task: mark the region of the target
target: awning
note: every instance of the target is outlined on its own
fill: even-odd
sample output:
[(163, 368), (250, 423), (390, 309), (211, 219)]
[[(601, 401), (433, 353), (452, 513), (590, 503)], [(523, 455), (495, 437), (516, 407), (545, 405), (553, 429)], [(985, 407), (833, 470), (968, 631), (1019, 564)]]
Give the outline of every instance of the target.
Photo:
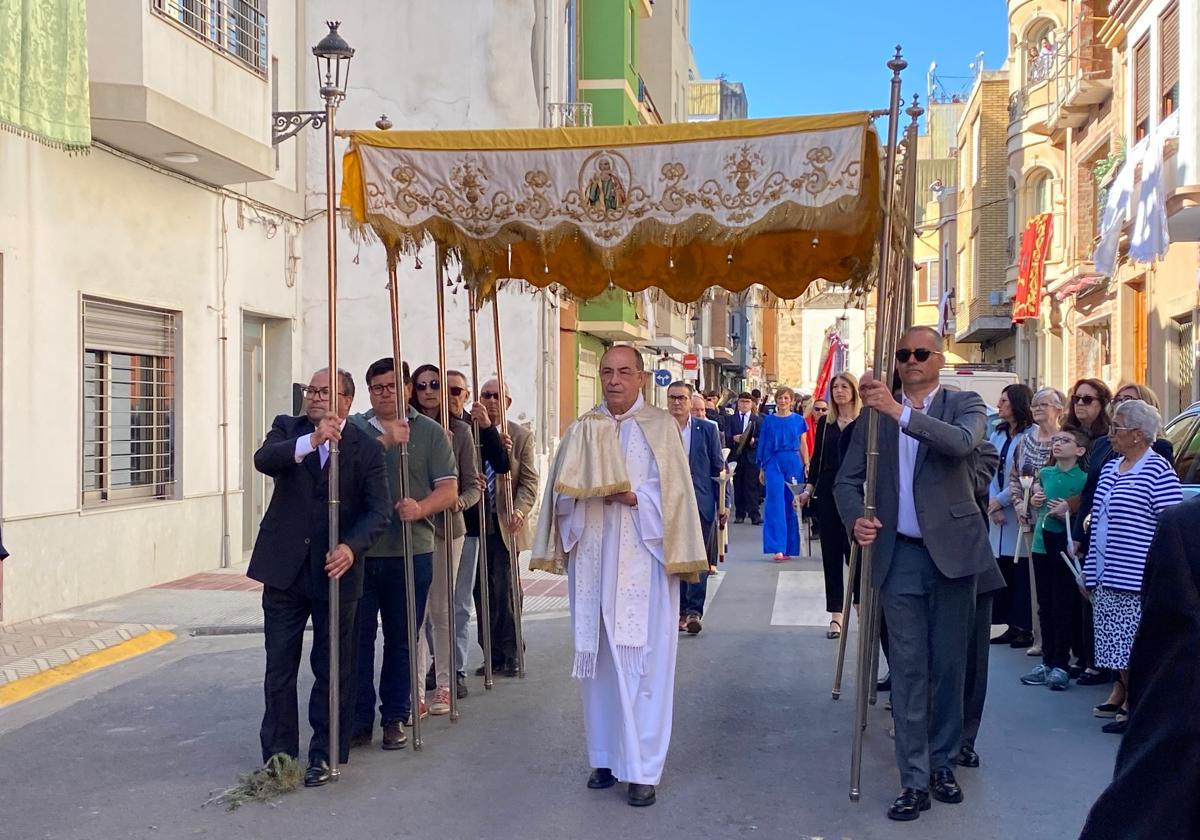
[(758, 282), (785, 300), (798, 297), (814, 279), (866, 285), (882, 217), (879, 140), (866, 112), (822, 116), (623, 127), (437, 132), (371, 131), (345, 133), (352, 143), (345, 157), (342, 200), (354, 223), (402, 251), (413, 251), (430, 237), (459, 255), (466, 279), (486, 289), (502, 278), (519, 278), (539, 287), (558, 284), (579, 298), (593, 297), (612, 285), (632, 292), (657, 287), (677, 301), (694, 301), (713, 285), (738, 292)]

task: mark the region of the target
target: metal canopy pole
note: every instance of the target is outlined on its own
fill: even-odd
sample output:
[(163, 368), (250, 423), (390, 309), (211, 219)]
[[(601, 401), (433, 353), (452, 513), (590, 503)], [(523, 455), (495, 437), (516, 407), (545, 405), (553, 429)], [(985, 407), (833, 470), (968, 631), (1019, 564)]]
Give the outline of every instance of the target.
[[(510, 552), (509, 562), (511, 599), (514, 619), (514, 628), (519, 679), (525, 678), (525, 658), (522, 621), (522, 597), (519, 564), (519, 553)], [(496, 375), (500, 396), (498, 401), (501, 431), (507, 433), (507, 391), (503, 372), (501, 328), (498, 304), (499, 286), (493, 291), (492, 308), (496, 363)], [(498, 477), (499, 491), (504, 503), (505, 517), (498, 517), (499, 528), (507, 528), (514, 511), (512, 477), (515, 467), (513, 459), (514, 453), (510, 453), (510, 471)]]
[[(440, 407), (440, 421), (445, 432), (450, 435), (449, 393), (447, 386), (445, 294), (444, 261), (446, 256), (444, 248), (439, 244), (436, 250), (436, 281), (439, 375), (442, 387), (439, 401)], [(454, 585), (455, 579), (453, 563), (453, 513), (449, 508), (441, 513), (443, 531), (444, 563), (447, 584), (446, 593), (448, 612), (447, 628), (449, 645), (448, 650), (449, 661), (448, 665), (452, 680), (456, 680), (456, 640), (454, 614)], [(452, 684), (449, 691), (450, 718), (453, 723), (459, 719), (456, 684)], [(436, 634), (437, 628), (431, 626), (431, 631)]]
[[(480, 589), (480, 614), (476, 618), (481, 634), (484, 662), (484, 684), (486, 691), (493, 688), (491, 631), (490, 618), (490, 592), (488, 570), (486, 492), (477, 507), (479, 515), (478, 562), (477, 572)], [(471, 349), (472, 392), (477, 402), (480, 398), (480, 385), (477, 334), (477, 310), (478, 300), (474, 288), (468, 286), (469, 337)], [(482, 431), (478, 421), (473, 418), (472, 426), (480, 473), (484, 473), (485, 469), (481, 435)]]
[[(404, 545), (407, 633), (411, 703), (412, 733), (412, 749), (419, 752), (422, 748), (420, 704), (423, 696), (423, 685), (416, 656), (418, 636), (414, 560), (411, 523), (405, 520), (402, 525)], [(387, 247), (388, 284), (392, 338), (392, 350), (396, 386), (395, 393), (397, 417), (403, 419), (407, 417), (404, 391), (398, 287), (397, 256), (398, 244), (388, 242)], [(401, 499), (410, 497), (408, 466), (409, 462), (409, 447), (407, 442), (401, 442), (400, 447), (399, 481)]]
[[(886, 64), (892, 73), (890, 98), (887, 151), (883, 183), (884, 207), (878, 262), (877, 305), (875, 348), (872, 370), (873, 377), (880, 381), (885, 370), (890, 370), (890, 359), (883, 358), (888, 348), (886, 326), (890, 321), (890, 310), (898, 303), (890, 298), (887, 281), (891, 259), (897, 149), (901, 101), (901, 72), (908, 66), (897, 45), (895, 56)], [(872, 644), (878, 646), (878, 624), (874, 621), (876, 594), (872, 581), (872, 545), (861, 547), (861, 584), (860, 607), (862, 618), (860, 627), (854, 728), (852, 734), (851, 774), (849, 794), (851, 802), (859, 802), (861, 795), (862, 748), (869, 694), (873, 688), (874, 678), (868, 671), (873, 660)], [(869, 520), (876, 515), (879, 423), (879, 414), (871, 410), (868, 420), (866, 466), (863, 516)], [(870, 678), (872, 686), (865, 684)]]

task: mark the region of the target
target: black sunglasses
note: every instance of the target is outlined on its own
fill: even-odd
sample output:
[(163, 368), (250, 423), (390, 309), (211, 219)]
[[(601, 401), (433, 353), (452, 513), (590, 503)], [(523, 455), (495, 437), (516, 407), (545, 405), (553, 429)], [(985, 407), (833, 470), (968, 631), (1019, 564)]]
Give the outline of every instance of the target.
[(481, 399), (487, 399), (487, 400), (499, 398), (499, 393), (491, 391), (483, 391), (480, 395)]
[(436, 380), (417, 383), (415, 385), (416, 390), (421, 391), (431, 390), (436, 391), (440, 391), (440, 382)]
[(1081, 404), (1085, 406), (1089, 406), (1098, 401), (1098, 398), (1092, 395), (1074, 395), (1071, 399), (1072, 404)]
[(451, 395), (455, 397), (458, 397), (464, 394), (467, 390), (463, 387), (457, 386), (451, 386), (447, 389)]
[(913, 350), (902, 348), (896, 351), (895, 356), (896, 360), (902, 364), (907, 363), (913, 356), (920, 363), (926, 362), (933, 354), (940, 354), (939, 351), (920, 348)]

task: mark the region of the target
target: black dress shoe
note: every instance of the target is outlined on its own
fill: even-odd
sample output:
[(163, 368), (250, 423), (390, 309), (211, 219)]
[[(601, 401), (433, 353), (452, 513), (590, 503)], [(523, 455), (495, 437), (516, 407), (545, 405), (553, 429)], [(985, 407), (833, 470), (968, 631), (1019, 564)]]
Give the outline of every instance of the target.
[(734, 521), (735, 524), (744, 524), (746, 520), (744, 516), (740, 516), (742, 517), (736, 517)]
[(630, 805), (636, 807), (643, 807), (653, 805), (656, 800), (656, 793), (655, 786), (646, 784), (630, 783), (628, 787), (627, 800)]
[(980, 760), (979, 756), (973, 748), (969, 746), (963, 746), (955, 759), (956, 764), (962, 767), (975, 768), (980, 765)]
[(913, 788), (904, 788), (901, 794), (893, 803), (888, 810), (887, 815), (889, 819), (900, 821), (910, 821), (918, 819), (921, 811), (929, 810), (931, 806), (929, 792)]
[(1026, 649), (1033, 646), (1034, 639), (1032, 633), (1026, 632), (1022, 632), (1017, 634), (1009, 644), (1012, 649)]
[(470, 692), (466, 683), (466, 676), (463, 672), (456, 673), (456, 693), (457, 699), (462, 699), (467, 697)]
[(1105, 670), (1085, 670), (1076, 681), (1078, 685), (1085, 686), (1103, 685), (1112, 681), (1112, 672)]
[(760, 517), (752, 517), (750, 521), (752, 525), (757, 526), (761, 526), (763, 523), (763, 519)]
[(485, 666), (481, 665), (474, 672), (476, 676), (485, 676)]
[(402, 722), (398, 720), (384, 723), (383, 728), (383, 736), (381, 746), (383, 750), (398, 750), (404, 748), (408, 739)]
[(890, 692), (891, 688), (891, 679), (890, 674), (882, 680), (878, 681), (876, 688), (877, 692)]
[(990, 644), (999, 645), (1006, 645), (1012, 642), (1018, 633), (1011, 627), (1010, 627), (998, 636), (990, 639)]
[(368, 745), (372, 742), (373, 732), (369, 730), (357, 732), (352, 734), (349, 743), (351, 749)]
[(963, 802), (963, 793), (954, 776), (952, 771), (947, 769), (934, 771), (930, 778), (930, 793), (934, 799), (942, 803), (957, 804)]
[(304, 787), (318, 787), (327, 784), (331, 778), (331, 771), (327, 762), (323, 762), (311, 764), (306, 770), (304, 777)]
[(500, 676), (510, 678), (519, 677), (518, 663), (515, 660), (506, 662), (497, 672)]
[(587, 788), (595, 790), (611, 788), (617, 780), (609, 768), (596, 768), (590, 773), (587, 783)]

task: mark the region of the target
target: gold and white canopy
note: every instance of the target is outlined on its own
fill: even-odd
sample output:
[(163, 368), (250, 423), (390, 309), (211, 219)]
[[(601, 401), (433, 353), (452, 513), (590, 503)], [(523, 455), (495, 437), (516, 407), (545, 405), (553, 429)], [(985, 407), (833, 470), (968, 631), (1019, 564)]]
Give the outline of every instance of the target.
[(782, 298), (797, 298), (813, 280), (864, 283), (870, 270), (882, 213), (879, 142), (866, 112), (824, 116), (626, 127), (440, 132), (367, 131), (346, 133), (352, 142), (344, 160), (342, 201), (357, 226), (370, 229), (392, 248), (410, 250), (431, 237), (460, 256), (466, 279), (488, 290), (500, 278), (520, 278), (540, 288), (557, 283), (579, 298), (593, 297), (612, 285), (633, 292), (656, 286), (677, 301), (693, 301), (714, 285), (736, 292), (758, 282)]

